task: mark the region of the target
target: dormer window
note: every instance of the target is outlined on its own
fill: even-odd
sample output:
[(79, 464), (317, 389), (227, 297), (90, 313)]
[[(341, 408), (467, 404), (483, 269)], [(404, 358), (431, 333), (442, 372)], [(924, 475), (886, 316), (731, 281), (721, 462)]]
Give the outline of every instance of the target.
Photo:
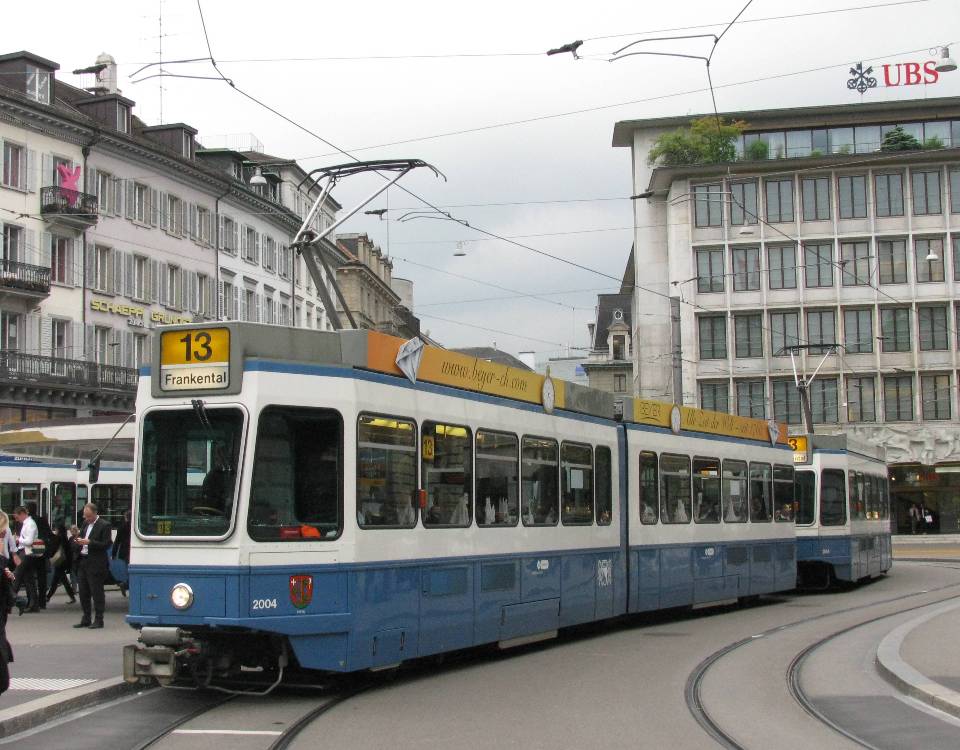
[(27, 97), (40, 103), (50, 104), (50, 72), (28, 64), (26, 79), (26, 93)]
[(126, 133), (130, 133), (130, 121), (129, 123), (130, 115), (129, 108), (125, 105), (118, 102), (117, 107), (117, 129), (119, 132)]
[(191, 159), (193, 155), (193, 139), (191, 135), (185, 131), (183, 132), (182, 147), (182, 154), (184, 158)]

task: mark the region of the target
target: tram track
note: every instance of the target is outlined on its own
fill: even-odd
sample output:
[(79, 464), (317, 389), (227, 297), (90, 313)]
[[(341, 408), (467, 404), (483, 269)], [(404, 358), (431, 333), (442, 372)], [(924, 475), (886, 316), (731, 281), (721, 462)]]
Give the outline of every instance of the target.
[[(818, 621), (847, 614), (960, 587), (960, 583), (955, 583), (810, 616), (770, 628), (730, 643), (707, 656), (690, 673), (685, 684), (684, 695), (687, 708), (702, 729), (721, 746), (730, 750), (747, 750), (711, 716), (704, 703), (701, 690), (705, 679), (710, 670), (725, 657), (749, 644), (772, 635)], [(862, 747), (877, 750), (874, 746), (849, 733), (818, 711), (799, 686), (799, 671), (807, 657), (831, 640), (860, 627), (914, 610), (924, 608), (960, 597), (960, 593), (945, 597), (862, 621), (825, 636), (803, 650), (792, 660), (787, 672), (788, 688), (792, 696), (807, 713), (829, 727)]]

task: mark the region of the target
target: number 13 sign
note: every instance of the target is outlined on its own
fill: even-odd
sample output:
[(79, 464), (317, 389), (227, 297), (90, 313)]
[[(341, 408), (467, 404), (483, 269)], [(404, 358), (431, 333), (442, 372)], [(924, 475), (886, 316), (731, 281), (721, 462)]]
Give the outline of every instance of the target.
[(160, 370), (160, 388), (165, 391), (176, 390), (202, 390), (226, 388), (229, 384), (230, 333), (228, 328), (210, 328), (206, 329), (184, 329), (162, 332), (161, 337)]

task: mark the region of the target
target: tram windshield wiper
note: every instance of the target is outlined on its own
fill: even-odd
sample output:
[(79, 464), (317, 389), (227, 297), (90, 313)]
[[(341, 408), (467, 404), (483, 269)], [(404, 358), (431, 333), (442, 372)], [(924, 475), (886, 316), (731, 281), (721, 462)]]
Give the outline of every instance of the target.
[(205, 407), (204, 402), (200, 399), (192, 399), (191, 402), (195, 414), (199, 422), (206, 432), (213, 451), (214, 464), (218, 470), (227, 473), (231, 473), (231, 468), (224, 455), (222, 444), (222, 440), (218, 439), (214, 431)]

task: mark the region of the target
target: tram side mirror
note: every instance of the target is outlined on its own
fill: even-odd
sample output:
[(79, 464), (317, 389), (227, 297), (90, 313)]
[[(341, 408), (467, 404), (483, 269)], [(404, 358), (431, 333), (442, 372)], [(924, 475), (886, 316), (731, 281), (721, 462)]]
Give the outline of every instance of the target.
[(100, 459), (92, 460), (88, 465), (88, 483), (93, 484), (97, 482), (99, 478), (100, 466)]

